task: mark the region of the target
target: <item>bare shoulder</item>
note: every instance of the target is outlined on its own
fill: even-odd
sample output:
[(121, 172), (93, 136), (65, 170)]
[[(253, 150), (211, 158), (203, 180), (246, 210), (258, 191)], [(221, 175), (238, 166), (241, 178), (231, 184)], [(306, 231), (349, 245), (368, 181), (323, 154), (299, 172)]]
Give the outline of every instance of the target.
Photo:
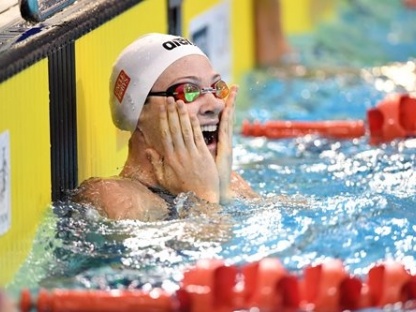
[(234, 172), (232, 172), (231, 181), (231, 188), (234, 193), (237, 197), (243, 198), (250, 199), (260, 198), (260, 195), (253, 190), (247, 181), (242, 178), (238, 173)]
[(103, 215), (112, 219), (135, 219), (145, 221), (154, 221), (163, 219), (168, 212), (167, 204), (162, 199), (151, 192), (142, 184), (137, 181), (129, 179), (117, 177), (109, 178), (91, 178), (83, 181), (73, 194), (72, 199), (76, 202), (91, 205)]

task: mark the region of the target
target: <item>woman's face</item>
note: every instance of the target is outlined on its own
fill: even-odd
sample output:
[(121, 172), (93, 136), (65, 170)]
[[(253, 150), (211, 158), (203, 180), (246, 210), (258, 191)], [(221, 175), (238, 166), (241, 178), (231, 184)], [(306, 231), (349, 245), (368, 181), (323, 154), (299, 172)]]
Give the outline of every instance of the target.
[[(180, 83), (191, 83), (203, 88), (211, 87), (215, 83), (221, 79), (220, 75), (213, 69), (209, 61), (205, 57), (198, 55), (189, 55), (178, 60), (169, 66), (161, 75), (154, 85), (151, 91), (154, 92), (166, 91), (170, 86)], [(220, 114), (224, 108), (226, 100), (217, 98), (213, 93), (204, 93), (191, 103), (184, 103), (190, 116), (196, 116), (199, 121), (204, 138), (210, 152), (215, 157), (217, 149), (217, 136), (220, 118)], [(154, 96), (150, 96), (146, 105), (144, 105), (140, 118), (139, 126), (146, 139), (148, 144), (152, 146), (160, 152), (162, 151), (160, 144), (161, 140), (159, 126), (159, 104), (166, 102), (166, 97)]]

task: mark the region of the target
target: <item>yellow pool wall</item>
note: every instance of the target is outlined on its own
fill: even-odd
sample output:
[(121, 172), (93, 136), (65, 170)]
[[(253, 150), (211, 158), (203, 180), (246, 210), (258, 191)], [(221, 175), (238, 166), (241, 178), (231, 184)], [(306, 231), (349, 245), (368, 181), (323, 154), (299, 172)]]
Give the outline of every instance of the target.
[[(10, 171), (8, 175), (11, 185), (11, 222), (9, 231), (0, 237), (0, 286), (4, 285), (12, 279), (19, 266), (26, 258), (31, 247), (38, 223), (51, 201), (50, 160), (48, 85), (47, 60), (43, 60), (0, 84), (0, 133), (8, 133), (10, 145)], [(28, 90), (26, 88), (28, 80), (32, 83), (32, 87)]]

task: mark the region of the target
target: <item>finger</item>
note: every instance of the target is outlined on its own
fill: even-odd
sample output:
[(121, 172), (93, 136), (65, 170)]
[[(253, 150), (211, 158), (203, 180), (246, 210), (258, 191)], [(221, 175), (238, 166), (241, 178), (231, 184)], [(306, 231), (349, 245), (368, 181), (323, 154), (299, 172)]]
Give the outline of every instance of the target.
[(219, 131), (220, 141), (224, 139), (228, 139), (231, 140), (232, 138), (233, 127), (234, 119), (234, 111), (236, 96), (238, 91), (238, 87), (234, 85), (230, 88), (230, 93), (226, 100), (225, 107), (221, 114), (221, 117)]
[(231, 126), (234, 122), (234, 116), (236, 99), (238, 94), (238, 90), (239, 90), (238, 86), (234, 85), (230, 87), (230, 94), (227, 99), (226, 103), (226, 107), (230, 109), (230, 118)]
[(190, 118), (193, 134), (195, 144), (198, 149), (203, 148), (205, 148), (208, 152), (208, 149), (205, 143), (205, 142), (200, 125), (199, 121), (196, 116), (190, 116)]
[(178, 114), (177, 105), (173, 97), (169, 97), (167, 100), (167, 112), (170, 132), (174, 149), (183, 149), (184, 147), (184, 140), (181, 127), (179, 115)]
[(227, 106), (229, 105), (234, 106), (238, 92), (239, 88), (237, 85), (232, 85), (230, 88), (230, 92), (227, 98), (226, 104)]
[(185, 146), (189, 149), (194, 149), (195, 147), (195, 143), (193, 129), (192, 127), (190, 118), (184, 102), (183, 101), (179, 101), (178, 100), (177, 105), (179, 116), (182, 132), (183, 140), (185, 144)]
[(231, 105), (230, 105), (229, 124), (229, 132), (230, 140), (232, 140), (233, 132), (234, 128), (235, 108), (236, 99), (238, 94), (238, 90), (239, 90), (238, 86), (234, 85), (231, 88), (231, 96), (232, 102), (229, 102), (233, 104)]
[(165, 154), (168, 154), (173, 153), (173, 145), (169, 124), (168, 115), (167, 113), (166, 104), (161, 104), (160, 107), (159, 121), (160, 123), (162, 142), (162, 145), (164, 149)]

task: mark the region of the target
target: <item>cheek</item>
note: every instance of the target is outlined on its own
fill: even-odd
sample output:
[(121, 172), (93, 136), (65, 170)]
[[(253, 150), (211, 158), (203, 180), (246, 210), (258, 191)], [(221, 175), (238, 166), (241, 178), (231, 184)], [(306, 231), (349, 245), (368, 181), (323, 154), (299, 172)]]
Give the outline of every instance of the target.
[(154, 148), (158, 151), (160, 151), (161, 134), (159, 118), (157, 114), (151, 111), (147, 111), (149, 112), (144, 112), (140, 118), (139, 123), (139, 127), (145, 139), (147, 145)]
[[(160, 132), (161, 134), (160, 126), (159, 122), (154, 120), (153, 121), (146, 124), (146, 128), (144, 130), (146, 135), (150, 137), (154, 140), (156, 138), (160, 138)], [(151, 144), (155, 143), (154, 141), (149, 143), (151, 143)]]
[(193, 103), (184, 104), (187, 106), (185, 106), (187, 110), (189, 116), (192, 117), (198, 117), (198, 114), (201, 108), (201, 106), (195, 102)]
[(142, 129), (147, 146), (152, 148), (156, 150), (159, 154), (163, 154), (163, 149), (161, 131), (158, 123), (154, 122), (153, 123)]

